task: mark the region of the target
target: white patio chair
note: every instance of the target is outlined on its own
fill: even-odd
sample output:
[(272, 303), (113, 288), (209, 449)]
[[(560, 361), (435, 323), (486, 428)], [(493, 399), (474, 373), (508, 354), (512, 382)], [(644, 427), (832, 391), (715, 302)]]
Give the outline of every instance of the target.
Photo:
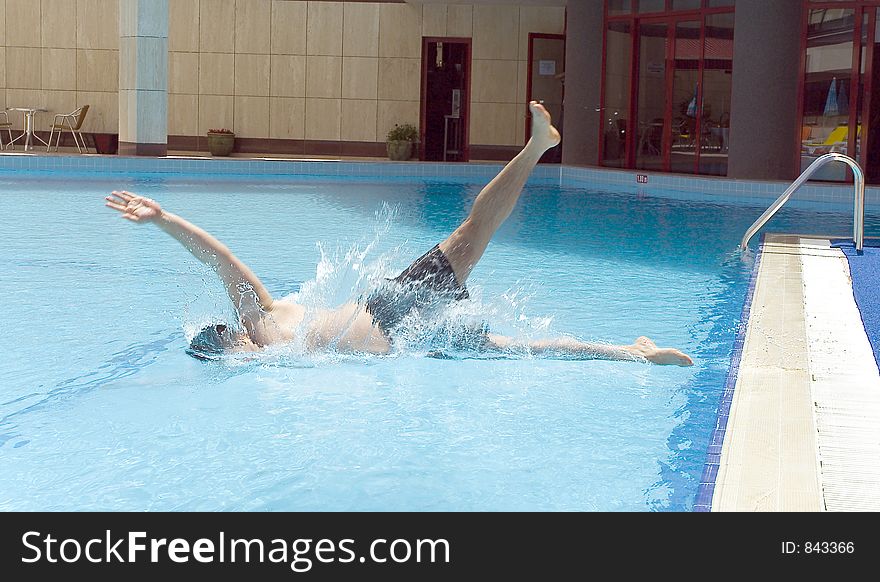
[(51, 129), (47, 147), (47, 152), (51, 150), (53, 137), (57, 131), (57, 136), (55, 144), (55, 152), (59, 148), (61, 136), (64, 130), (69, 130), (73, 137), (79, 152), (83, 153), (84, 149), (88, 153), (84, 138), (80, 131), (89, 108), (88, 103), (68, 114), (59, 114), (55, 115)]

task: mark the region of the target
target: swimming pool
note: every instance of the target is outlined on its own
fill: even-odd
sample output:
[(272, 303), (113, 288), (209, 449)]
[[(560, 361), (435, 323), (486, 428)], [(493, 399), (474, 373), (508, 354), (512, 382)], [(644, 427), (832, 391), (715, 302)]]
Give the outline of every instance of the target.
[[(188, 337), (204, 323), (230, 317), (226, 296), (212, 275), (158, 229), (125, 223), (101, 205), (109, 190), (124, 188), (147, 195), (218, 236), (257, 272), (275, 296), (298, 293), (313, 304), (342, 302), (363, 289), (363, 273), (393, 275), (449, 233), (462, 220), (481, 185), (435, 180), (319, 179), (142, 175), (122, 179), (98, 174), (0, 174), (0, 260), (5, 276), (0, 298), (6, 308), (0, 390), (0, 510), (689, 510), (693, 504), (741, 310), (751, 266), (734, 252), (740, 236), (763, 209), (552, 185), (549, 180), (532, 183), (468, 282), (474, 301), (461, 316), (480, 316), (501, 332), (529, 338), (561, 333), (624, 344), (643, 334), (693, 355), (696, 366), (684, 369), (618, 362), (535, 359), (432, 359), (416, 346), (388, 357), (307, 356), (280, 350), (251, 361), (198, 362), (184, 353)], [(800, 229), (846, 236), (850, 215), (786, 209), (770, 223), (770, 230)], [(867, 234), (877, 234), (877, 220), (867, 218)]]

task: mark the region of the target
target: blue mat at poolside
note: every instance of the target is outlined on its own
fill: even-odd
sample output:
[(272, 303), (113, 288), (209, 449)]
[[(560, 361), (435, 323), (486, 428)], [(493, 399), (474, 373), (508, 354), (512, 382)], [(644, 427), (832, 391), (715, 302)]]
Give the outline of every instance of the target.
[(864, 240), (863, 255), (857, 254), (852, 240), (838, 239), (831, 241), (833, 247), (840, 248), (847, 257), (851, 274), (854, 297), (861, 314), (863, 324), (873, 351), (875, 360), (880, 367), (880, 317), (880, 240)]

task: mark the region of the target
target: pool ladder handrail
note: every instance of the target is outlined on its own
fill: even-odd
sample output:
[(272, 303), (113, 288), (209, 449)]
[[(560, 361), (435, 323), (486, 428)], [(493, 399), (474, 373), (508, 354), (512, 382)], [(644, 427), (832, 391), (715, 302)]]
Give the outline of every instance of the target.
[(746, 232), (740, 244), (740, 249), (745, 250), (750, 240), (775, 214), (802, 185), (818, 170), (829, 162), (838, 161), (846, 163), (852, 169), (854, 177), (854, 204), (853, 237), (856, 252), (861, 253), (863, 249), (864, 226), (865, 188), (864, 173), (859, 165), (854, 159), (839, 153), (828, 153), (817, 158), (751, 226)]

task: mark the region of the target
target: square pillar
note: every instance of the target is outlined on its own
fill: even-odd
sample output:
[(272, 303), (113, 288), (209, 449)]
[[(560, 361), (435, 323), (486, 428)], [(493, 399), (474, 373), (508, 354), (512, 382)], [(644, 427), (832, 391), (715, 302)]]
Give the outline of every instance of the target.
[(567, 30), (565, 66), (566, 72), (564, 98), (564, 109), (562, 155), (564, 164), (598, 166), (598, 146), (597, 139), (600, 129), (601, 116), (597, 109), (601, 101), (603, 36), (604, 32), (604, 1), (569, 1), (567, 7)]
[(792, 180), (800, 174), (799, 161), (795, 154), (801, 129), (797, 115), (802, 51), (801, 25), (804, 6), (803, 0), (737, 0), (735, 14), (734, 47), (728, 177), (742, 179)]
[(165, 155), (167, 151), (168, 21), (168, 0), (119, 0), (120, 35), (119, 72), (119, 153), (123, 155)]

